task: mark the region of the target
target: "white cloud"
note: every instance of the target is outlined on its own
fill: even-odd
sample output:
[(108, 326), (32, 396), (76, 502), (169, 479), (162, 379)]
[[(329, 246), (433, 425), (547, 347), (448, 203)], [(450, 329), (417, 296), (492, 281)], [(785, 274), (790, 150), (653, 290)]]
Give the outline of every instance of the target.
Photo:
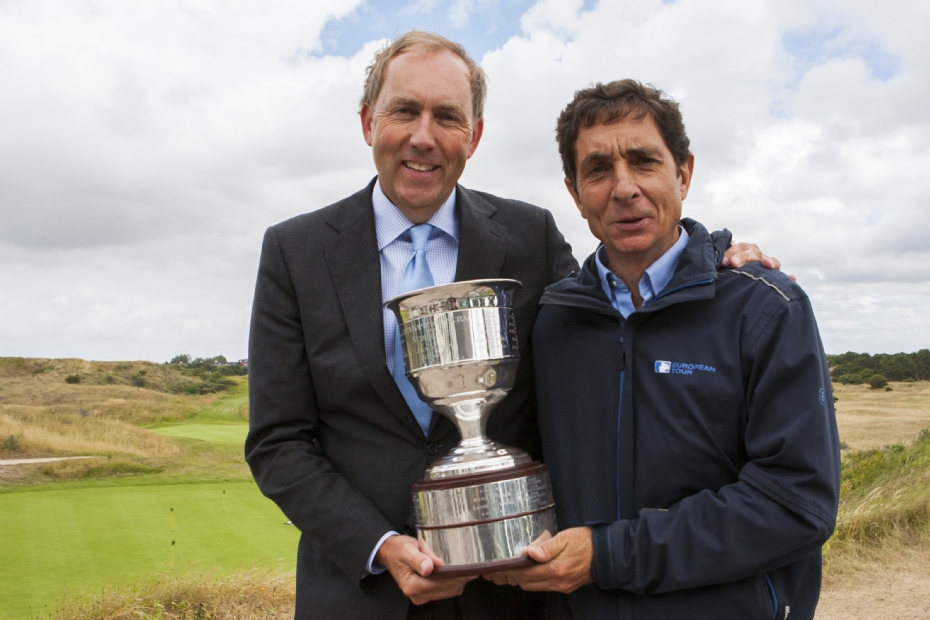
[[(0, 354), (165, 359), (177, 354), (244, 356), (252, 287), (262, 231), (267, 225), (332, 202), (360, 188), (375, 171), (355, 114), (365, 68), (381, 41), (371, 41), (353, 57), (321, 56), (320, 34), (327, 21), (351, 16), (359, 0), (331, 3), (170, 1), (0, 3), (0, 331)], [(882, 5), (856, 0), (602, 1), (587, 11), (580, 0), (542, 0), (523, 14), (520, 31), (481, 60), (491, 79), (485, 136), (462, 181), (467, 185), (548, 206), (582, 258), (594, 243), (564, 188), (554, 137), (555, 118), (578, 87), (627, 76), (655, 83), (680, 100), (698, 164), (686, 212), (713, 228), (725, 226), (777, 256), (811, 293), (828, 350), (892, 351), (928, 347), (930, 243), (923, 231), (930, 195), (922, 181), (930, 162), (930, 40), (924, 32), (930, 5), (899, 1)], [(455, 0), (441, 5), (451, 23), (475, 28), (494, 0)], [(418, 5), (431, 13), (440, 3), (428, 0)]]
[[(868, 345), (871, 352), (927, 346), (930, 332), (910, 309), (926, 306), (930, 241), (923, 230), (930, 194), (922, 180), (930, 162), (930, 121), (923, 104), (928, 98), (926, 39), (909, 23), (902, 38), (893, 25), (918, 19), (927, 9), (903, 2), (891, 4), (875, 23), (864, 6), (842, 3), (706, 2), (683, 0), (675, 3), (601, 2), (595, 10), (580, 13), (579, 3), (541, 2), (523, 18), (523, 34), (484, 59), (492, 80), (488, 116), (489, 128), (483, 146), (485, 159), (472, 163), (469, 182), (529, 198), (552, 209), (580, 255), (594, 244), (561, 185), (554, 142), (554, 118), (575, 89), (599, 81), (631, 77), (656, 84), (680, 100), (697, 161), (694, 186), (684, 211), (713, 227), (729, 227), (741, 239), (756, 241), (798, 275), (815, 299), (815, 308), (843, 318), (822, 323), (829, 351)], [(868, 311), (902, 323), (873, 339), (840, 327), (847, 320), (861, 329), (878, 318), (843, 300), (869, 300)], [(792, 55), (785, 38), (800, 30), (824, 48), (806, 59)], [(866, 56), (876, 48), (895, 58), (894, 75), (876, 76)]]

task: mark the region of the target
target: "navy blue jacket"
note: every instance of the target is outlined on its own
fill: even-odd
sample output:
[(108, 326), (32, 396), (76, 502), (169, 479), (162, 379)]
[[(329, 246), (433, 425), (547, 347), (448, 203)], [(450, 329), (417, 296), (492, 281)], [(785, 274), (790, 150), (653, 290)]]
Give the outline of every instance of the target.
[(568, 595), (550, 596), (550, 617), (591, 619), (812, 618), (821, 586), (821, 546), (834, 530), (839, 491), (839, 446), (827, 364), (809, 300), (803, 290), (783, 274), (752, 265), (718, 272), (718, 252), (704, 227), (688, 219), (682, 221), (691, 236), (670, 283), (656, 298), (625, 320), (611, 305), (602, 289), (592, 254), (580, 272), (547, 288), (532, 336), (544, 456), (551, 473), (560, 528), (593, 526), (595, 582)]

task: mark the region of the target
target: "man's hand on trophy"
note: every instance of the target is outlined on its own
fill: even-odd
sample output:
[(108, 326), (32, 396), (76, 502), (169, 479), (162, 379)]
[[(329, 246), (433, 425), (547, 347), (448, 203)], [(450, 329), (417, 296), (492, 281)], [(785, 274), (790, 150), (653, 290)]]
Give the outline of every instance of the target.
[(500, 572), (484, 576), (499, 585), (519, 585), (523, 590), (538, 591), (552, 591), (569, 593), (584, 585), (592, 582), (591, 567), (593, 556), (592, 530), (587, 527), (579, 527), (562, 531), (553, 537), (535, 542), (523, 551), (539, 564), (530, 567)]
[(441, 561), (430, 553), (424, 553), (416, 539), (409, 536), (397, 535), (386, 539), (376, 554), (376, 560), (389, 571), (405, 595), (417, 606), (433, 600), (450, 598), (461, 594), (466, 583), (476, 577), (468, 577), (449, 579), (427, 579), (436, 565), (441, 565)]

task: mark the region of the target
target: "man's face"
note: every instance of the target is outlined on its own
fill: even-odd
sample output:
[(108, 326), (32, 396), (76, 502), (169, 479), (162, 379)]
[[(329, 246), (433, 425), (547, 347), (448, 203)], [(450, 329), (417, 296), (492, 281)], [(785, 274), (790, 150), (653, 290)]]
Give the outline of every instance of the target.
[(677, 224), (681, 217), (682, 201), (687, 195), (693, 169), (693, 155), (680, 168), (675, 162), (650, 114), (638, 120), (634, 111), (623, 120), (607, 124), (598, 124), (581, 130), (576, 141), (577, 192), (567, 177), (565, 182), (581, 214), (587, 221), (594, 236), (604, 243), (611, 266), (618, 266), (617, 262), (644, 270), (674, 244), (678, 237)]
[(386, 76), (374, 108), (364, 104), (360, 113), (365, 140), (372, 148), (381, 187), (389, 199), (414, 223), (424, 223), (449, 196), (479, 142), (483, 128), (483, 121), (473, 122), (472, 97), (467, 66), (459, 57), (445, 50), (439, 51), (405, 53), (392, 59), (386, 69)]

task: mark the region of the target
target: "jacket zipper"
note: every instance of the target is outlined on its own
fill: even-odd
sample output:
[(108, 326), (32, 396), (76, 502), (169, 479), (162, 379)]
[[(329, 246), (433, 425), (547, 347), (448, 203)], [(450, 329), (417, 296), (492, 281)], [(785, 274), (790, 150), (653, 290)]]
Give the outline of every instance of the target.
[(769, 573), (765, 573), (765, 578), (773, 600), (773, 617), (777, 620), (778, 614), (778, 602), (777, 595), (772, 582), (768, 574)]
[(620, 450), (621, 428), (620, 423), (622, 418), (623, 408), (623, 386), (626, 375), (626, 351), (624, 351), (623, 336), (620, 336), (620, 397), (617, 401), (617, 522), (623, 518), (623, 514), (620, 510), (620, 498), (621, 486), (623, 478), (620, 474), (620, 464), (621, 448)]

